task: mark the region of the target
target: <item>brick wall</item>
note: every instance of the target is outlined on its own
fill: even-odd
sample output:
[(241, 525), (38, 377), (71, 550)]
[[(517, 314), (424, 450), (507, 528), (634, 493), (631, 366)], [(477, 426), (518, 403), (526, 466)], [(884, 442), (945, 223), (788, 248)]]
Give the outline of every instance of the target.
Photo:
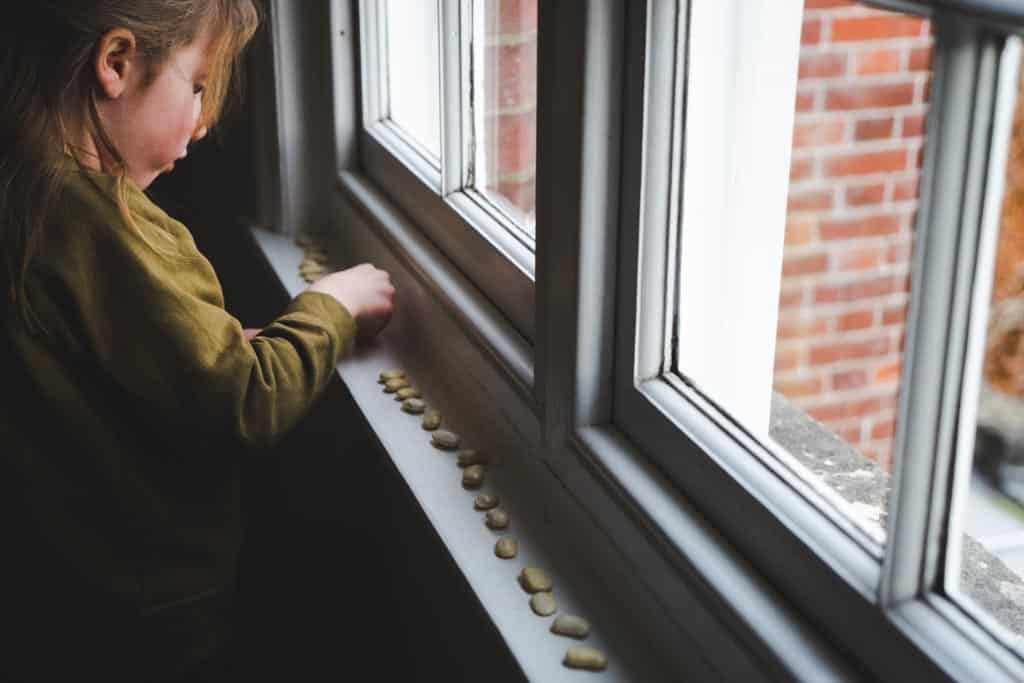
[(485, 188), (498, 195), (525, 216), (533, 216), (535, 196), (537, 45), (537, 0), (486, 0), (484, 7), (485, 42), (484, 51), (484, 142)]
[(909, 286), (910, 259), (929, 89), (932, 42), (930, 25), (925, 20), (874, 9), (846, 0), (806, 0), (801, 48), (776, 357), (775, 389), (873, 460), (890, 466)]
[[(869, 457), (888, 467), (890, 463), (909, 283), (910, 258), (931, 70), (932, 38), (929, 23), (918, 18), (872, 9), (850, 0), (805, 0), (786, 238), (776, 357), (775, 389)], [(484, 99), (485, 186), (529, 216), (534, 209), (537, 0), (485, 0)]]

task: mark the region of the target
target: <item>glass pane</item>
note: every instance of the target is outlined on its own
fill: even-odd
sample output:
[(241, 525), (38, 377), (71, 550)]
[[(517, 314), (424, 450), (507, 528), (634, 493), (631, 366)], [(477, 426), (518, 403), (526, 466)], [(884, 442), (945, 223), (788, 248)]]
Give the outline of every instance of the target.
[(474, 92), (483, 98), (475, 103), (475, 135), (481, 143), (477, 145), (471, 184), (530, 237), (534, 236), (536, 151), (537, 16), (537, 0), (476, 0), (475, 7), (477, 52), (474, 63), (483, 65), (475, 74)]
[[(842, 507), (878, 541), (884, 541), (906, 321), (910, 290), (911, 255), (924, 144), (933, 48), (931, 25), (922, 18), (871, 8), (860, 3), (808, 3), (803, 28), (775, 359), (772, 437), (847, 503)], [(812, 425), (823, 440), (807, 442), (789, 421), (787, 410), (799, 413), (801, 425)]]
[[(701, 355), (679, 360), (679, 370), (773, 448), (790, 469), (814, 487), (876, 546), (884, 543), (905, 327), (909, 297), (912, 244), (925, 135), (933, 45), (932, 29), (927, 19), (878, 9), (857, 1), (804, 2), (784, 226), (781, 212), (746, 230), (772, 231), (777, 256), (739, 253), (751, 240), (714, 235), (703, 238), (708, 243), (731, 241), (721, 260), (720, 286), (708, 285), (704, 303), (706, 330), (730, 326), (743, 339), (725, 342), (710, 336)], [(768, 302), (766, 311), (743, 305), (754, 291)], [(682, 321), (693, 297), (680, 287), (679, 316)], [(686, 269), (686, 225), (683, 226), (681, 270)], [(707, 375), (718, 355), (721, 379)], [(722, 292), (727, 288), (746, 288), (747, 298)], [(747, 361), (758, 364), (756, 374), (742, 369)]]
[(1024, 634), (1024, 465), (1024, 98), (1018, 98), (1008, 156), (1008, 167), (993, 274), (981, 275), (993, 278), (980, 383), (973, 467), (963, 522), (965, 531), (957, 589), (1009, 631), (1010, 639), (1020, 648), (1019, 638)]
[(387, 84), (386, 90), (388, 118), (396, 124), (411, 138), (436, 159), (440, 159), (441, 138), (440, 117), (440, 66), (439, 41), (440, 27), (437, 2), (433, 0), (385, 0)]

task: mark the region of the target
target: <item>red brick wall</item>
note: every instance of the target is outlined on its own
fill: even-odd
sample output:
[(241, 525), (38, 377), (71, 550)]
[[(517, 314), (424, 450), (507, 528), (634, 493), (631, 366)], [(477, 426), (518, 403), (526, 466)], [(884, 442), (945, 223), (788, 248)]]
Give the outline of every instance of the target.
[[(925, 20), (869, 8), (849, 0), (805, 0), (790, 190), (776, 357), (775, 388), (868, 456), (887, 466), (890, 462), (909, 282), (910, 256), (926, 115), (932, 46), (930, 27)], [(485, 0), (484, 93), (488, 188), (528, 214), (534, 207), (537, 0)]]
[(484, 141), (488, 180), (486, 189), (498, 194), (524, 214), (533, 214), (535, 197), (537, 43), (537, 0), (486, 0), (484, 7), (485, 42), (484, 51)]
[(932, 37), (925, 20), (873, 9), (847, 0), (806, 0), (801, 48), (776, 357), (775, 389), (864, 453), (887, 467), (890, 463), (909, 284), (910, 258), (929, 86)]

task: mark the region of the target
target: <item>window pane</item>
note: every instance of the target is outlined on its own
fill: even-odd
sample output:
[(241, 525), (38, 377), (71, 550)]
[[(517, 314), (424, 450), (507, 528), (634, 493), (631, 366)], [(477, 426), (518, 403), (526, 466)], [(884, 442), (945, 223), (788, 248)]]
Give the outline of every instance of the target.
[(537, 0), (475, 0), (476, 33), (474, 43), (478, 48), (474, 62), (483, 66), (476, 71), (474, 92), (481, 95), (474, 108), (477, 145), (471, 184), (530, 238), (534, 236), (536, 126)]
[(989, 306), (979, 393), (973, 468), (963, 523), (965, 535), (960, 562), (959, 591), (1009, 630), (1015, 645), (1024, 632), (1024, 462), (1024, 98), (1018, 98), (1008, 156), (1008, 164), (993, 274), (981, 275), (992, 278), (992, 292)]
[[(703, 237), (687, 236), (700, 226), (683, 224), (678, 303), (678, 370), (778, 452), (783, 461), (820, 492), (876, 544), (884, 540), (910, 278), (912, 242), (925, 137), (933, 38), (928, 20), (846, 1), (804, 4), (794, 107), (787, 205), (720, 230), (709, 220)], [(726, 213), (750, 198), (727, 194), (722, 205)], [(703, 282), (692, 282), (693, 272), (704, 269)], [(760, 298), (764, 307), (752, 308), (747, 302)], [(754, 126), (752, 136), (773, 135)], [(695, 341), (690, 330), (701, 330), (704, 338)]]
[(441, 136), (440, 119), (439, 19), (437, 2), (430, 0), (385, 0), (387, 84), (387, 105), (388, 117), (436, 160), (440, 158)]

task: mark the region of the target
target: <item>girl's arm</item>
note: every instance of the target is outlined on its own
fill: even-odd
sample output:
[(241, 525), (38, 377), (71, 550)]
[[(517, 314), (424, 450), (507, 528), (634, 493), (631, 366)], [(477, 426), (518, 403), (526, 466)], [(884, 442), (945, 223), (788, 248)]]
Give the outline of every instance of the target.
[[(384, 272), (365, 265), (322, 278), (320, 290), (308, 290), (294, 299), (279, 316), (249, 341), (238, 321), (225, 310), (221, 288), (211, 265), (196, 249), (185, 227), (171, 220), (159, 229), (175, 231), (184, 256), (169, 257), (152, 248), (129, 226), (112, 226), (119, 218), (114, 206), (100, 221), (68, 222), (67, 229), (55, 235), (54, 248), (39, 265), (47, 284), (34, 289), (44, 298), (36, 308), (67, 328), (71, 345), (83, 349), (99, 366), (154, 416), (153, 423), (171, 430), (232, 436), (248, 445), (267, 446), (292, 428), (306, 413), (334, 373), (337, 362), (354, 341), (360, 315), (371, 328), (390, 316), (391, 286)], [(72, 207), (72, 216), (84, 213)]]

